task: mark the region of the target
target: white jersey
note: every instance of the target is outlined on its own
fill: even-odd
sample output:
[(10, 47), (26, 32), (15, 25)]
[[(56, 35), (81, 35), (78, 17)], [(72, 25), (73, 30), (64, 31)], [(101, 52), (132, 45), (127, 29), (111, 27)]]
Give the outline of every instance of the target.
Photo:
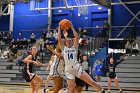
[(77, 52), (78, 52), (76, 48), (73, 46), (70, 48), (69, 48), (65, 46), (64, 49), (63, 54), (64, 56), (65, 66), (74, 66), (77, 62)]
[(88, 70), (88, 65), (89, 65), (87, 61), (83, 61), (81, 64), (83, 69), (86, 70)]
[(54, 61), (51, 66), (50, 71), (50, 75), (54, 77), (56, 76), (60, 76), (62, 73), (63, 68), (64, 64), (64, 62), (60, 62), (60, 60), (55, 54), (54, 59)]
[(52, 61), (49, 61), (49, 62), (50, 67), (53, 63)]

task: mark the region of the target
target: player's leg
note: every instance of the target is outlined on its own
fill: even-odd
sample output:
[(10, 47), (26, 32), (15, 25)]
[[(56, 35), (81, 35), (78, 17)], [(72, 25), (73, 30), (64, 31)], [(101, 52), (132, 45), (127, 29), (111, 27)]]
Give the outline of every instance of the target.
[(114, 82), (119, 90), (121, 92), (122, 92), (121, 88), (118, 82), (118, 78), (116, 77), (114, 80)]
[(36, 75), (33, 79), (32, 81), (37, 81), (37, 85), (35, 89), (35, 93), (37, 93), (39, 88), (40, 88), (43, 81), (43, 80), (40, 76)]
[(87, 83), (98, 90), (99, 92), (104, 93), (104, 91), (102, 87), (94, 81), (93, 80), (86, 72), (83, 72), (83, 73), (79, 78)]
[(110, 93), (111, 85), (111, 80), (113, 79), (109, 78), (108, 79), (108, 93)]
[(36, 87), (34, 83), (34, 81), (30, 81), (29, 84), (32, 89), (32, 93), (34, 93)]

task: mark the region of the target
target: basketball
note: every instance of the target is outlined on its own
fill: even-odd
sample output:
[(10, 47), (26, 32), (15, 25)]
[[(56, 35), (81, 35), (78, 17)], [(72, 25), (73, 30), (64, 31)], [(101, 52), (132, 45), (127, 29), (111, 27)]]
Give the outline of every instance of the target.
[(71, 26), (71, 22), (67, 19), (62, 19), (64, 20), (61, 20), (59, 24), (60, 24), (60, 27), (64, 30), (68, 30)]

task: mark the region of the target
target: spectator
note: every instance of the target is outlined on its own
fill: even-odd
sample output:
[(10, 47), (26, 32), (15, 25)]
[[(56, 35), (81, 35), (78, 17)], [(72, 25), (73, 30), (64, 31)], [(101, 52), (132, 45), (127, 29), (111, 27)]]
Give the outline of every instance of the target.
[(57, 40), (58, 38), (58, 34), (56, 30), (54, 30), (53, 34), (52, 32), (53, 37)]
[(7, 59), (8, 57), (9, 51), (7, 47), (6, 50), (3, 51), (3, 55), (2, 53), (0, 58), (3, 59)]
[(33, 39), (35, 39), (35, 34), (33, 32), (31, 35), (32, 40)]
[(85, 28), (81, 34), (81, 37), (85, 36), (83, 35), (87, 36), (88, 34), (87, 35), (87, 30)]
[(18, 50), (14, 44), (11, 50), (12, 53), (15, 59), (17, 56)]
[(15, 39), (12, 39), (11, 44), (12, 45), (16, 45), (16, 43)]
[(78, 30), (78, 34), (80, 38), (83, 32), (81, 28), (79, 26)]
[[(84, 71), (85, 69), (85, 72), (89, 73), (89, 65), (88, 61), (87, 56), (83, 56), (83, 59), (81, 64), (83, 69)], [(86, 86), (85, 90), (88, 91), (88, 86), (89, 86), (86, 82)]]
[(29, 43), (27, 39), (25, 37), (23, 40), (23, 48), (26, 48), (27, 49)]
[(55, 44), (56, 40), (55, 37), (52, 36), (48, 39), (51, 44)]
[(52, 32), (50, 31), (48, 31), (46, 36), (48, 39), (52, 36)]
[(7, 44), (9, 44), (11, 42), (12, 38), (12, 34), (13, 33), (9, 32), (6, 34), (7, 38)]
[(127, 41), (125, 45), (126, 53), (126, 55), (129, 55), (131, 52), (131, 46), (130, 41)]
[(46, 55), (49, 51), (51, 53), (46, 47), (46, 45), (51, 45), (51, 44), (48, 40), (47, 38), (42, 47), (44, 48), (45, 53)]
[(23, 69), (24, 64), (25, 65), (23, 61), (23, 59), (24, 59), (29, 55), (27, 51), (25, 51), (21, 57), (17, 58), (19, 60), (16, 62), (16, 66), (17, 64), (19, 67), (19, 71), (20, 73)]
[(46, 31), (43, 31), (41, 37), (45, 42), (46, 39)]
[(83, 49), (88, 43), (88, 37), (87, 39), (86, 35), (83, 35), (81, 39), (80, 37), (79, 43), (80, 43), (79, 47)]
[(137, 56), (138, 55), (139, 57), (139, 48), (137, 43), (135, 42), (133, 42), (132, 45), (132, 56)]
[(103, 70), (102, 72), (103, 66), (102, 61), (101, 60), (97, 60), (97, 63), (94, 70), (95, 70), (95, 73), (97, 82), (100, 82), (102, 80)]
[(36, 42), (35, 35), (36, 34), (32, 33), (30, 39), (30, 43), (33, 44)]
[(19, 49), (21, 49), (22, 45), (21, 47), (21, 40), (17, 39), (16, 42), (16, 47)]
[(20, 41), (22, 38), (22, 34), (21, 33), (17, 34), (20, 35), (18, 37)]
[(11, 47), (8, 54), (8, 60), (9, 62), (13, 62), (13, 59), (17, 58), (18, 48), (17, 50), (16, 45), (12, 45), (12, 49)]

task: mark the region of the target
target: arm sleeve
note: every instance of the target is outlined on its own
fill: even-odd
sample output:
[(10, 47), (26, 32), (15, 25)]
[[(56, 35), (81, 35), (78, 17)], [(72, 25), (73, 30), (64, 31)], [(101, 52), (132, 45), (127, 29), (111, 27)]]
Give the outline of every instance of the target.
[(125, 60), (123, 59), (122, 59), (115, 64), (116, 66)]

